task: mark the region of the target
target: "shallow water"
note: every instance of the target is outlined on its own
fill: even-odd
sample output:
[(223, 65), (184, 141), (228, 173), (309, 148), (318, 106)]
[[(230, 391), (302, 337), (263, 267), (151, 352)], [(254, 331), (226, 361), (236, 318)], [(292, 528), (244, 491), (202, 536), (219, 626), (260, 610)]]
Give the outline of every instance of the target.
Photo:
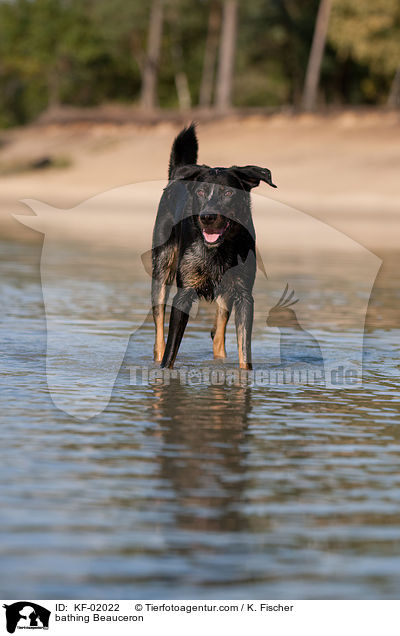
[[(400, 429), (399, 358), (400, 351), (399, 290), (393, 273), (398, 254), (389, 255), (370, 302), (364, 346), (363, 386), (336, 387), (296, 385), (252, 385), (250, 381), (231, 386), (192, 379), (183, 381), (180, 375), (167, 381), (133, 383), (131, 367), (152, 368), (153, 325), (148, 320), (131, 338), (108, 408), (93, 418), (82, 422), (54, 407), (46, 380), (46, 325), (39, 270), (40, 246), (2, 243), (1, 250), (2, 421), (1, 466), (1, 597), (6, 598), (310, 598), (398, 598), (400, 591)], [(315, 298), (314, 335), (335, 356), (339, 336), (341, 346), (352, 351), (359, 334), (344, 310), (354, 295), (368, 293), (361, 279), (343, 279), (340, 285)], [(212, 362), (209, 332), (211, 308), (201, 305), (185, 336), (177, 365), (221, 371), (235, 369), (235, 343), (233, 325), (228, 330), (228, 364)], [(98, 341), (107, 340), (111, 359), (121, 337), (130, 338), (132, 316), (127, 301), (112, 315), (98, 307)], [(265, 317), (257, 304), (253, 352), (258, 369), (267, 357), (273, 369), (280, 363), (277, 333), (265, 332)], [(65, 274), (59, 310), (73, 322), (76, 281), (68, 279), (67, 250), (60, 249), (60, 268)], [(131, 276), (117, 283), (112, 271), (101, 283), (102, 298), (113, 287), (113, 294), (123, 296)], [(79, 385), (67, 376), (61, 377), (59, 390), (73, 400), (79, 399)], [(138, 298), (137, 311), (144, 315), (147, 303), (145, 274), (134, 273), (143, 277), (143, 296)], [(306, 278), (305, 272), (298, 267), (298, 288)], [(255, 294), (259, 300), (264, 292), (258, 281)], [(85, 347), (78, 334), (74, 346)], [(82, 355), (82, 377), (86, 373)]]

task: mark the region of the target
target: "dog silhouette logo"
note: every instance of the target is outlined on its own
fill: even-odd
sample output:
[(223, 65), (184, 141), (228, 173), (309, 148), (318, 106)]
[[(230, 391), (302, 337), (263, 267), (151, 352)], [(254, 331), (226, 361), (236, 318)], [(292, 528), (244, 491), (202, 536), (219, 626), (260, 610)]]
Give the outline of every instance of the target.
[(8, 633), (13, 634), (16, 629), (48, 629), (49, 621), (51, 612), (47, 609), (35, 603), (28, 601), (20, 601), (9, 605), (3, 605), (6, 611), (6, 626)]
[[(175, 226), (187, 221), (194, 214), (191, 182), (177, 180), (170, 196), (164, 198), (169, 210), (168, 221), (154, 237), (152, 233), (155, 212), (168, 181), (135, 183), (99, 193), (71, 208), (60, 208), (32, 199), (23, 200), (35, 215), (15, 214), (13, 218), (44, 236), (40, 265), (41, 286), (46, 324), (46, 381), (50, 396), (56, 408), (81, 421), (98, 416), (108, 407), (120, 373), (122, 381), (130, 355), (148, 365), (152, 360), (153, 343), (148, 341), (148, 324), (152, 311), (151, 287), (157, 282), (152, 266), (153, 254), (168, 241)], [(348, 237), (314, 218), (267, 197), (254, 194), (251, 198), (253, 219), (260, 241), (255, 253), (257, 266), (266, 278), (262, 260), (267, 266), (270, 281), (281, 278), (282, 246), (287, 245), (293, 251), (293, 259), (300, 257), (310, 275), (304, 283), (327, 299), (340, 294), (348, 299), (342, 310), (346, 323), (352, 326), (350, 351), (342, 328), (332, 331), (328, 312), (322, 315), (317, 337), (321, 345), (302, 326), (303, 314), (299, 312), (300, 322), (291, 304), (272, 308), (268, 320), (280, 330), (282, 364), (298, 361), (318, 364), (323, 358), (325, 378), (329, 386), (336, 387), (338, 383), (328, 380), (340, 365), (356, 374), (359, 384), (362, 380), (364, 322), (370, 293), (381, 262), (376, 256)], [(318, 244), (329, 244), (339, 254), (346, 253), (346, 278), (357, 281), (362, 271), (363, 293), (347, 296), (348, 290), (340, 277), (335, 259), (325, 259), (317, 270), (313, 267)], [(172, 310), (183, 285), (175, 285), (167, 278), (167, 287), (171, 287), (171, 299), (162, 301)], [(236, 271), (233, 261), (220, 282), (224, 285), (245, 267), (242, 263)], [(213, 347), (221, 358), (224, 353), (222, 336), (214, 334)], [(199, 303), (193, 302), (188, 315), (194, 316)], [(240, 253), (246, 263), (247, 253)], [(255, 322), (261, 314), (256, 310)], [(255, 264), (249, 263), (249, 272)]]
[(303, 328), (299, 322), (293, 306), (300, 301), (294, 298), (294, 290), (288, 294), (289, 288), (287, 284), (281, 297), (276, 305), (270, 309), (266, 322), (267, 326), (272, 327), (277, 327), (280, 332), (280, 363), (284, 366), (289, 366), (298, 363), (306, 363), (321, 367), (324, 365), (323, 357), (320, 346), (317, 340), (313, 335)]

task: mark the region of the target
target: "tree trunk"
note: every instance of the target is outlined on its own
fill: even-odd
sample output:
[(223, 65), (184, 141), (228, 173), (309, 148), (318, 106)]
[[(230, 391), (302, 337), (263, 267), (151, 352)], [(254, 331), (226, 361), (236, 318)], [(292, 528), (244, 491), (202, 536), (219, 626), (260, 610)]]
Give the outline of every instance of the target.
[[(184, 70), (184, 58), (182, 48), (179, 41), (179, 36), (177, 32), (174, 32), (173, 25), (171, 31), (174, 43), (171, 50), (172, 64), (174, 69), (175, 83), (179, 105), (179, 109), (183, 111), (191, 109), (191, 98), (189, 84), (187, 76)], [(178, 18), (178, 15), (175, 19), (175, 25)]]
[(389, 95), (387, 105), (390, 108), (400, 108), (400, 65), (399, 65), (393, 79)]
[(221, 39), (220, 42), (219, 59), (216, 92), (216, 106), (219, 111), (226, 111), (232, 106), (232, 86), (236, 42), (237, 20), (238, 0), (224, 0), (223, 10)]
[(211, 107), (215, 68), (218, 43), (218, 38), (221, 21), (221, 16), (219, 4), (214, 0), (212, 0), (210, 8), (207, 34), (203, 62), (202, 76), (199, 97), (199, 106), (206, 108)]
[(314, 110), (316, 105), (317, 94), (320, 77), (321, 66), (326, 40), (332, 3), (332, 0), (320, 0), (319, 8), (316, 23), (311, 50), (308, 62), (302, 100), (302, 107), (306, 110)]
[(143, 109), (152, 110), (158, 105), (157, 96), (157, 88), (158, 68), (161, 44), (163, 19), (163, 0), (153, 0), (151, 9), (148, 36), (147, 51), (143, 65), (141, 99), (141, 105)]
[(54, 66), (51, 66), (47, 75), (48, 79), (47, 83), (48, 91), (48, 102), (47, 107), (49, 110), (53, 109), (57, 109), (60, 105), (60, 76), (61, 76), (58, 62), (56, 62)]
[(178, 99), (179, 105), (179, 109), (182, 111), (189, 110), (191, 107), (191, 98), (188, 80), (187, 75), (182, 71), (180, 71), (175, 74), (175, 83)]

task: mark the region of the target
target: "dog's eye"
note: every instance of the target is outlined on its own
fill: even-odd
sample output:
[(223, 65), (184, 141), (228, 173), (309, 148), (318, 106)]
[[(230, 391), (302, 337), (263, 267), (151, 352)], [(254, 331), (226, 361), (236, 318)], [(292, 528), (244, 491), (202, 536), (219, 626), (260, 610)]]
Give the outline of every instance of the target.
[(227, 190), (226, 192), (225, 190), (224, 196), (227, 197), (231, 197), (233, 195), (233, 191)]
[(200, 189), (198, 189), (197, 192), (197, 194), (201, 197), (205, 196), (205, 194), (204, 190)]

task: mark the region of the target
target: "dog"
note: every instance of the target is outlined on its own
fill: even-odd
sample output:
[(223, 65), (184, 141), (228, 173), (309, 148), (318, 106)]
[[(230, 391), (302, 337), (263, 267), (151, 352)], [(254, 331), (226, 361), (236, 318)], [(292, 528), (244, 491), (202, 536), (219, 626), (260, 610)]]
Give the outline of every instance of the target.
[[(221, 168), (197, 164), (198, 144), (194, 123), (183, 129), (173, 142), (169, 163), (168, 182), (160, 201), (153, 233), (152, 256), (152, 305), (155, 328), (154, 359), (164, 368), (172, 368), (187, 324), (191, 306), (198, 297), (218, 303), (212, 333), (214, 358), (225, 358), (225, 332), (229, 317), (234, 307), (240, 369), (251, 369), (251, 339), (254, 305), (252, 292), (256, 271), (256, 257), (255, 234), (251, 213), (250, 191), (262, 181), (275, 188), (270, 170), (256, 166)], [(164, 333), (165, 304), (173, 281), (178, 289), (172, 304), (167, 342), (165, 346)]]

